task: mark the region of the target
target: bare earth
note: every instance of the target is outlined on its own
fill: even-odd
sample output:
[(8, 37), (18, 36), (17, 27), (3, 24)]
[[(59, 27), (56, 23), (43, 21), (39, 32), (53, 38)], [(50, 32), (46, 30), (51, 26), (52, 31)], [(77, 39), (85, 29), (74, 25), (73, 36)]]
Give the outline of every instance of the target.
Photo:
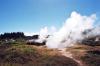
[(72, 59), (80, 65), (78, 66), (84, 66), (82, 62), (81, 61), (74, 58), (71, 52), (67, 51), (66, 52), (66, 48), (62, 49), (59, 51), (63, 56), (64, 56)]

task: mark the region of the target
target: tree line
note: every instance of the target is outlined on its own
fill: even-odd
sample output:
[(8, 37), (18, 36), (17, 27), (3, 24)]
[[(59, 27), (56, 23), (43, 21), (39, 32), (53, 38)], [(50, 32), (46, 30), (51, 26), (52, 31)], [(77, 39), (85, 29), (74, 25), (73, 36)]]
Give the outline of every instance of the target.
[(5, 33), (0, 35), (0, 39), (14, 39), (21, 38), (25, 38), (25, 36), (23, 32), (12, 32), (10, 33)]
[(19, 39), (20, 38), (28, 40), (29, 39), (38, 39), (39, 35), (27, 36), (25, 36), (23, 32), (10, 32), (12, 33), (8, 33), (0, 34), (0, 40), (5, 39)]

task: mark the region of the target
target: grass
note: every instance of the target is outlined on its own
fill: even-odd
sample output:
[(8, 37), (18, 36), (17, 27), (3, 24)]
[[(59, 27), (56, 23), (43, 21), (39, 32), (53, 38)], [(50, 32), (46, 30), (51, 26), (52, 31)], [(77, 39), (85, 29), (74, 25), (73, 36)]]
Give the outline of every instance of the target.
[[(15, 42), (17, 43), (5, 44), (1, 44), (0, 47), (0, 66), (78, 66), (78, 62), (77, 64), (73, 59), (69, 58), (66, 57), (61, 55), (58, 51), (53, 49), (49, 49), (45, 47), (41, 46), (27, 45), (25, 43), (21, 42)], [(68, 51), (72, 53), (74, 58), (79, 60), (83, 62), (82, 63), (85, 65), (83, 66), (99, 66), (100, 64), (100, 46), (98, 46), (92, 47), (94, 46), (81, 45), (77, 44), (79, 45), (76, 45), (72, 47), (67, 48), (66, 51)]]
[(0, 56), (0, 66), (78, 66), (78, 64), (73, 60), (69, 58), (65, 57), (61, 55), (60, 55), (58, 51), (52, 49), (48, 49), (45, 47), (40, 47), (32, 45), (20, 44), (22, 43), (18, 44), (20, 43), (16, 44), (10, 44), (8, 45), (4, 44), (0, 45), (0, 53), (1, 51)]
[[(13, 46), (15, 45), (2, 49), (2, 53), (0, 53), (0, 56), (2, 61), (0, 62), (9, 62), (13, 63), (11, 62), (16, 63), (24, 63), (29, 62), (33, 60), (33, 58), (35, 58), (36, 55), (37, 57), (36, 52), (34, 48), (27, 47), (29, 46), (21, 45), (17, 45)], [(33, 56), (33, 55), (34, 55), (35, 56)]]
[(84, 65), (85, 66), (100, 66), (100, 46), (90, 46), (84, 45), (80, 44), (82, 45), (76, 45), (67, 49), (66, 51), (68, 51), (72, 53), (74, 58), (81, 61)]

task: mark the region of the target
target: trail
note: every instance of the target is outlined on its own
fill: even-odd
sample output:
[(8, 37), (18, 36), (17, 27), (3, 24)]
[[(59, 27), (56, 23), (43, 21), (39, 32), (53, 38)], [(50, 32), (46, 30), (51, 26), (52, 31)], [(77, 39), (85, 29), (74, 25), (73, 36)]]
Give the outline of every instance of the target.
[(66, 48), (62, 49), (59, 50), (59, 51), (63, 56), (68, 57), (72, 59), (78, 63), (79, 65), (80, 66), (84, 66), (82, 62), (81, 61), (76, 59), (73, 57), (71, 52), (66, 51)]

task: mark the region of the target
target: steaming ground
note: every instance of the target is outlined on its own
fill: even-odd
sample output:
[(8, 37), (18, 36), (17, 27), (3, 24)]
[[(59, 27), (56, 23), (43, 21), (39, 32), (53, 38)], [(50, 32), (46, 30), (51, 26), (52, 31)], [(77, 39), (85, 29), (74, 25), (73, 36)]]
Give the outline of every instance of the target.
[(85, 16), (78, 13), (74, 11), (74, 12), (71, 13), (70, 17), (66, 20), (64, 24), (58, 31), (59, 32), (56, 32), (48, 38), (46, 44), (48, 48), (62, 48), (72, 46), (78, 41), (79, 41), (85, 38), (82, 33), (86, 30), (94, 28), (94, 23), (96, 19), (96, 14), (93, 14), (89, 16)]
[(96, 14), (92, 14), (89, 16), (81, 15), (81, 14), (74, 11), (73, 11), (70, 16), (65, 22), (63, 26), (58, 30), (56, 30), (56, 28), (54, 26), (49, 29), (46, 27), (42, 28), (39, 33), (39, 39), (35, 40), (35, 42), (37, 42), (41, 43), (45, 41), (46, 42), (46, 46), (49, 48), (57, 48), (59, 49), (72, 46), (76, 44), (78, 43), (76, 42), (80, 42), (86, 38), (100, 35), (100, 28), (98, 25), (97, 27), (95, 23), (96, 21)]
[[(48, 29), (46, 28), (42, 29), (42, 32), (45, 32), (42, 34), (40, 34), (40, 39), (38, 40), (42, 40), (42, 39), (46, 41), (46, 46), (49, 48), (55, 48), (60, 49), (59, 52), (61, 55), (69, 58), (73, 60), (79, 64), (79, 66), (93, 66), (100, 65), (98, 61), (100, 61), (100, 56), (96, 55), (95, 57), (95, 52), (99, 52), (99, 49), (97, 49), (97, 47), (86, 46), (82, 45), (80, 49), (80, 46), (75, 47), (75, 46), (77, 43), (78, 42), (84, 40), (85, 38), (97, 36), (99, 35), (100, 37), (100, 27), (96, 26), (97, 27), (93, 26), (96, 24), (94, 24), (96, 20), (96, 14), (92, 14), (89, 16), (85, 16), (78, 13), (74, 11), (74, 12), (71, 13), (70, 17), (66, 20), (64, 24), (58, 31), (51, 34), (50, 35), (47, 39), (47, 37), (49, 33), (48, 34)], [(94, 56), (91, 55), (93, 54), (88, 53), (88, 51), (93, 52), (94, 52)], [(91, 62), (93, 61), (97, 61), (96, 62), (92, 64)], [(66, 50), (66, 46), (67, 48), (69, 50)], [(85, 34), (83, 33), (86, 32)], [(96, 48), (97, 50), (95, 50)]]

